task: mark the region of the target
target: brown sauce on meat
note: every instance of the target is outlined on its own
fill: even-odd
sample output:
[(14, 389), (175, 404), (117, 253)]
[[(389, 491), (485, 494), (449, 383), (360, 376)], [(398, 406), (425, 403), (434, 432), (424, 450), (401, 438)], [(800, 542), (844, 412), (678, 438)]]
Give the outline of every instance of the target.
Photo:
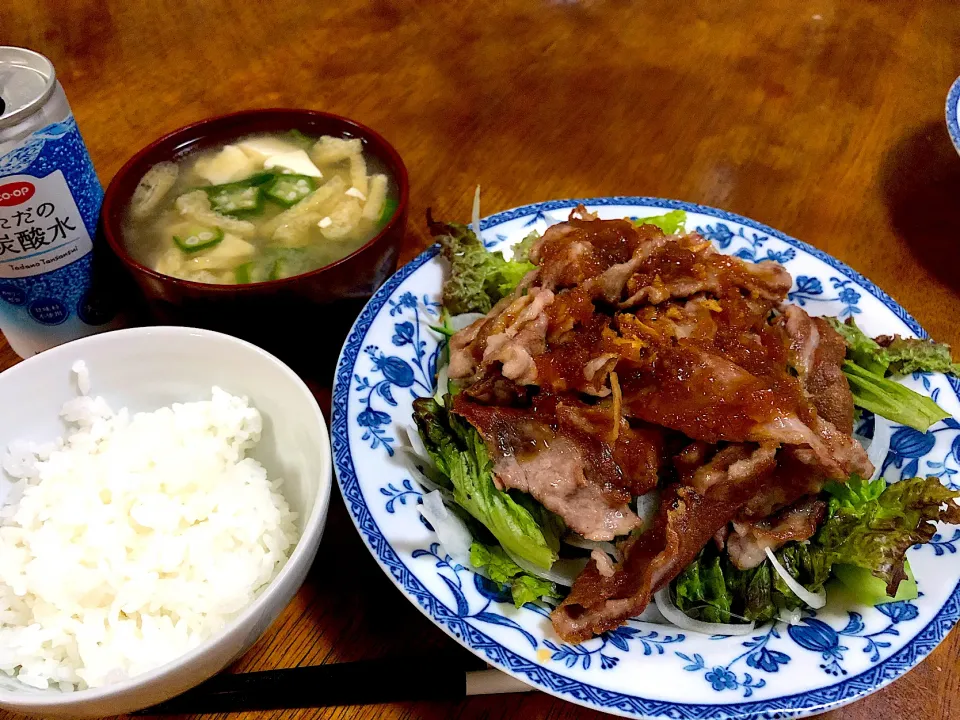
[(557, 230), (547, 232), (537, 250), (535, 259), (555, 288), (570, 288), (596, 277), (612, 266), (629, 261), (644, 240), (661, 231), (647, 226), (641, 233), (629, 222), (622, 220), (609, 220), (593, 221), (573, 219)]
[[(849, 433), (852, 402), (840, 369), (845, 347), (837, 334), (796, 307), (780, 315), (792, 279), (777, 263), (752, 264), (719, 253), (698, 234), (667, 238), (654, 226), (585, 219), (581, 216), (550, 228), (530, 253), (538, 269), (536, 282), (495, 308), (466, 349), (479, 363), (470, 387), (455, 398), (452, 410), (472, 424), (483, 437), (506, 486), (524, 490), (565, 516), (569, 524), (599, 533), (629, 531), (637, 517), (623, 503), (660, 485), (664, 500), (653, 528), (623, 541), (624, 560), (606, 577), (591, 562), (552, 619), (563, 639), (577, 642), (616, 626), (643, 609), (653, 592), (670, 582), (706, 543), (717, 537), (726, 543), (731, 520), (755, 522), (819, 489), (824, 479), (870, 464)], [(512, 358), (482, 351), (492, 336), (516, 329), (520, 312), (523, 322), (538, 328), (534, 343), (513, 332), (531, 359), (524, 375), (509, 369)], [(530, 293), (551, 293), (549, 302), (531, 305)], [(798, 368), (798, 352), (811, 367)]]
[[(585, 369), (590, 361), (606, 353), (615, 353), (616, 349), (610, 341), (614, 335), (610, 332), (611, 318), (599, 313), (590, 316), (584, 321), (579, 323), (571, 330), (556, 339), (545, 352), (535, 358), (539, 385), (555, 392), (570, 390), (596, 395), (601, 389), (597, 382), (589, 380), (585, 374)], [(598, 379), (606, 385), (606, 375)]]

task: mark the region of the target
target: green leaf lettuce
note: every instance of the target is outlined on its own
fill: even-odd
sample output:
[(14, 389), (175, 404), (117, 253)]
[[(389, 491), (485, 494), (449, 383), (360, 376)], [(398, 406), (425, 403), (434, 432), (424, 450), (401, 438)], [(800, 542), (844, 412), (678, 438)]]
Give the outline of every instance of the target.
[(428, 222), (431, 233), (439, 243), (442, 256), (450, 263), (450, 274), (443, 284), (443, 305), (446, 311), (453, 315), (469, 312), (487, 313), (498, 301), (512, 293), (522, 279), (535, 266), (525, 260), (507, 261), (501, 252), (490, 252), (468, 226), (436, 222), (428, 214)]
[(928, 339), (904, 338), (895, 336), (889, 339), (883, 338), (886, 343), (883, 347), (884, 354), (889, 362), (889, 368), (891, 372), (907, 375), (916, 372), (936, 372), (954, 375), (960, 377), (960, 363), (953, 362), (949, 345), (938, 343)]
[(654, 225), (660, 228), (665, 234), (670, 235), (684, 232), (687, 216), (685, 211), (679, 210), (674, 210), (662, 215), (649, 217), (639, 218), (633, 221), (635, 225), (640, 226), (645, 224)]
[(832, 496), (830, 506), (831, 515), (816, 536), (815, 541), (830, 564), (842, 563), (866, 569), (886, 583), (888, 595), (895, 595), (901, 581), (907, 578), (904, 566), (906, 552), (911, 546), (928, 543), (936, 531), (936, 521), (960, 524), (960, 506), (955, 502), (960, 493), (946, 487), (935, 477), (906, 479), (888, 486), (882, 478), (869, 483), (854, 476), (842, 492), (834, 482), (825, 488)]
[[(819, 592), (834, 574), (863, 598), (868, 597), (875, 602), (915, 597), (916, 588), (909, 576), (905, 552), (912, 546), (929, 542), (936, 530), (935, 522), (960, 523), (960, 507), (955, 503), (960, 493), (947, 488), (936, 478), (912, 478), (889, 485), (882, 479), (871, 482), (853, 476), (847, 484), (831, 483), (825, 488), (830, 501), (829, 516), (815, 536), (807, 543), (790, 542), (775, 552), (776, 557), (791, 576), (811, 592)], [(767, 561), (750, 570), (740, 570), (711, 542), (673, 583), (676, 605), (691, 617), (710, 622), (728, 622), (733, 618), (764, 622), (777, 617), (781, 609), (792, 610), (804, 605)]]
[(928, 339), (904, 338), (897, 335), (892, 336), (883, 336), (873, 339), (867, 336), (856, 324), (852, 317), (841, 323), (837, 318), (825, 318), (843, 336), (848, 348), (847, 358), (869, 371), (880, 376), (892, 374), (906, 375), (916, 372), (935, 372), (960, 376), (960, 363), (953, 362), (949, 345)]
[(493, 482), (492, 464), (484, 441), (473, 427), (448, 411), (432, 398), (420, 398), (414, 401), (414, 417), (425, 446), (442, 474), (448, 477), (453, 489), (454, 501), (488, 530), (505, 549), (535, 565), (548, 570), (556, 560), (559, 544), (555, 525), (545, 522), (541, 510), (537, 515), (525, 506), (531, 500), (524, 499), (520, 503), (506, 492), (499, 490)]
[(844, 339), (847, 347), (846, 361), (843, 366), (856, 406), (873, 412), (894, 422), (925, 432), (934, 423), (949, 416), (933, 400), (903, 386), (887, 376), (894, 374), (903, 375), (917, 372), (942, 372), (956, 375), (960, 374), (960, 364), (953, 363), (949, 346), (928, 340), (885, 336), (874, 339), (866, 335), (850, 317), (845, 323), (835, 318), (825, 318)]
[(494, 582), (502, 586), (510, 588), (514, 604), (518, 607), (544, 597), (559, 597), (554, 584), (527, 573), (511, 559), (501, 547), (474, 542), (470, 549), (470, 562), (475, 568), (480, 569)]
[(844, 361), (842, 369), (850, 387), (855, 405), (895, 422), (924, 432), (937, 422), (948, 417), (948, 413), (941, 408), (929, 397), (922, 395), (891, 379), (883, 377), (870, 371), (850, 359)]

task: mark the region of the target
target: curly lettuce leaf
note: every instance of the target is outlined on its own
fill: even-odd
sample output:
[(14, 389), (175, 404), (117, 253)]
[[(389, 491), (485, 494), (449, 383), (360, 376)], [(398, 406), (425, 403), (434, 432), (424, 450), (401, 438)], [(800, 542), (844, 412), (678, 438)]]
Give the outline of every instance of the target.
[(541, 236), (538, 231), (533, 230), (519, 242), (513, 246), (513, 261), (518, 262), (530, 262), (529, 254), (533, 245)]
[(654, 225), (660, 228), (665, 234), (670, 235), (684, 232), (687, 216), (685, 211), (679, 210), (674, 210), (662, 215), (642, 218), (639, 218), (633, 221), (636, 226), (640, 226), (646, 224)]
[(552, 525), (540, 523), (528, 509), (494, 484), (491, 461), (483, 440), (473, 427), (449, 412), (431, 397), (414, 400), (414, 418), (426, 447), (441, 473), (448, 477), (453, 489), (454, 501), (488, 530), (505, 549), (539, 567), (549, 569), (556, 560), (559, 540)]
[(847, 481), (842, 483), (834, 481), (827, 482), (824, 489), (829, 497), (829, 508), (828, 517), (832, 517), (841, 510), (859, 515), (863, 513), (870, 503), (877, 501), (888, 486), (884, 480), (869, 481), (857, 475), (853, 475)]
[(960, 492), (949, 489), (935, 477), (906, 479), (888, 486), (882, 478), (870, 483), (854, 476), (847, 484), (853, 486), (853, 492), (841, 492), (834, 482), (824, 488), (831, 494), (830, 515), (813, 541), (831, 564), (841, 563), (863, 568), (885, 582), (888, 595), (896, 595), (900, 582), (908, 578), (904, 567), (906, 552), (911, 546), (928, 543), (936, 531), (936, 521), (960, 524), (960, 506), (956, 502)]
[(916, 372), (935, 372), (960, 376), (960, 363), (953, 362), (949, 345), (928, 339), (906, 338), (899, 336), (882, 336), (875, 339), (869, 337), (859, 328), (852, 317), (843, 322), (836, 318), (825, 318), (844, 339), (848, 347), (847, 357), (861, 367), (875, 374), (882, 376), (893, 374), (907, 375)]
[(953, 362), (949, 345), (928, 340), (895, 336), (891, 338), (882, 338), (886, 342), (883, 346), (884, 357), (889, 361), (889, 372), (906, 375), (916, 372), (937, 372), (960, 377), (960, 363)]
[(843, 338), (848, 348), (843, 370), (850, 386), (856, 407), (871, 411), (892, 421), (925, 431), (934, 423), (949, 416), (931, 399), (913, 391), (888, 378), (892, 374), (909, 374), (915, 372), (938, 372), (958, 374), (960, 365), (952, 362), (949, 346), (926, 340), (893, 337), (869, 338), (850, 317), (845, 323), (835, 318), (825, 318)]
[(487, 249), (471, 228), (463, 225), (435, 222), (428, 210), (428, 223), (430, 231), (440, 245), (441, 254), (450, 264), (450, 273), (443, 285), (442, 295), (444, 308), (453, 315), (469, 312), (487, 313), (501, 299), (512, 293), (526, 273), (535, 267), (527, 261), (507, 261), (501, 252), (492, 252)]
[(554, 584), (527, 573), (514, 562), (501, 547), (473, 542), (470, 549), (470, 562), (475, 568), (480, 569), (494, 582), (503, 587), (509, 587), (516, 607), (521, 607), (525, 604), (546, 597), (560, 597)]
[[(825, 489), (830, 499), (829, 517), (814, 537), (807, 543), (790, 542), (775, 552), (777, 559), (791, 576), (811, 592), (818, 593), (833, 576), (849, 588), (856, 600), (873, 604), (916, 597), (917, 588), (906, 561), (906, 551), (914, 545), (929, 542), (936, 530), (935, 522), (960, 523), (960, 507), (955, 503), (960, 493), (943, 486), (937, 478), (913, 478), (889, 485), (882, 479), (871, 482), (853, 476), (847, 484), (829, 483)], [(751, 570), (740, 570), (710, 542), (673, 583), (676, 605), (690, 617), (710, 622), (727, 622), (738, 619), (761, 622), (777, 618), (781, 610), (793, 610), (804, 605), (767, 561)]]

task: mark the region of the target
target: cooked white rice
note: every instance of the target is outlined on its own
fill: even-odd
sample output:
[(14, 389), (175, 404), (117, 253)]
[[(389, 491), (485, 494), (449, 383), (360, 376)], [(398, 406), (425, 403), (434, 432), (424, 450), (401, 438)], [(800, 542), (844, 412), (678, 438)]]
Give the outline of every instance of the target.
[(61, 414), (70, 427), (67, 438), (43, 445), (25, 441), (12, 442), (2, 467), (16, 482), (0, 513), (0, 670), (38, 688), (57, 687), (67, 690), (101, 686), (149, 671), (193, 649), (223, 629), (278, 574), (298, 539), (294, 516), (279, 490), (281, 479), (268, 480), (264, 467), (246, 455), (261, 438), (261, 416), (246, 400), (213, 387), (211, 400), (175, 405), (147, 413), (112, 412), (102, 397), (89, 397), (89, 375), (80, 362), (74, 368), (82, 395), (64, 404)]

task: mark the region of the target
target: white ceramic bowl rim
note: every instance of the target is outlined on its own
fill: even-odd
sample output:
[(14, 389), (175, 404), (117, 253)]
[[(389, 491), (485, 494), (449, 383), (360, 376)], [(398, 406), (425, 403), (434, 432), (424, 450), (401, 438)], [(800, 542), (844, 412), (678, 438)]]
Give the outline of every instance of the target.
[[(173, 673), (178, 666), (200, 657), (232, 627), (240, 625), (263, 612), (271, 588), (280, 584), (298, 563), (298, 559), (318, 544), (328, 508), (332, 482), (327, 482), (325, 490), (318, 492), (311, 514), (303, 523), (302, 532), (291, 556), (278, 574), (253, 602), (220, 633), (189, 652), (153, 670), (114, 684), (66, 693), (52, 692), (23, 693), (0, 690), (0, 705), (19, 706), (26, 711), (34, 712), (43, 708), (106, 699), (158, 681)], [(322, 478), (332, 478), (332, 461), (329, 445), (329, 434), (323, 414), (310, 389), (296, 373), (276, 357), (253, 344), (225, 334), (197, 328), (173, 326), (161, 326), (124, 329), (87, 337), (54, 348), (16, 365), (2, 373), (7, 379), (21, 371), (34, 359), (63, 355), (74, 357), (86, 347), (102, 342), (106, 338), (133, 342), (148, 336), (167, 336), (172, 341), (192, 336), (207, 338), (229, 343), (244, 351), (254, 353), (273, 362), (291, 382), (314, 400), (315, 419), (324, 437)]]

